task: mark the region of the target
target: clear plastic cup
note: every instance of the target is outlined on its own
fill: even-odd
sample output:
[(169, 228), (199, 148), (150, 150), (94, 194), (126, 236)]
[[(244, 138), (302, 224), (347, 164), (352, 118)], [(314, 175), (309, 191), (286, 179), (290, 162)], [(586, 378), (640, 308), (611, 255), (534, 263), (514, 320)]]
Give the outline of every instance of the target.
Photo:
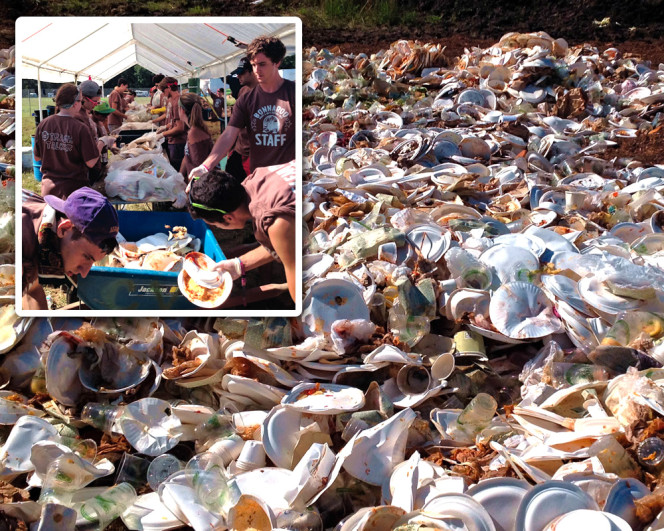
[(95, 460), (97, 453), (97, 445), (95, 441), (91, 439), (86, 439), (82, 440), (71, 437), (62, 436), (59, 442), (71, 449), (75, 454), (88, 461), (92, 462)]
[(80, 513), (83, 518), (89, 522), (99, 522), (99, 528), (103, 529), (112, 521), (123, 514), (137, 500), (137, 494), (133, 486), (128, 483), (124, 482), (113, 486), (96, 496), (84, 502), (80, 509)]
[(460, 278), (461, 287), (484, 290), (488, 290), (492, 283), (492, 274), (489, 268), (464, 249), (457, 247), (451, 247), (445, 255), (448, 268), (453, 278)]
[(69, 455), (65, 454), (57, 458), (50, 464), (43, 482), (39, 500), (40, 504), (53, 503), (70, 506), (73, 494), (94, 478), (81, 467), (78, 462)]
[(661, 472), (664, 468), (664, 441), (657, 437), (649, 437), (640, 443), (636, 451), (638, 460), (644, 467), (653, 472)]
[(184, 468), (184, 463), (171, 454), (163, 454), (163, 455), (156, 457), (150, 464), (147, 471), (147, 481), (152, 490), (156, 492), (160, 484), (164, 482), (168, 477)]
[(210, 452), (206, 452), (195, 456), (186, 465), (186, 469), (198, 501), (210, 511), (226, 514), (239, 498), (240, 493), (234, 483), (228, 480), (221, 460), (219, 456)]
[(140, 457), (125, 453), (121, 461), (118, 472), (116, 482), (119, 483), (126, 482), (137, 488), (143, 487), (147, 482), (147, 474), (150, 463), (148, 460)]
[(113, 431), (114, 424), (120, 417), (124, 411), (124, 407), (102, 404), (93, 402), (85, 405), (81, 413), (81, 421), (105, 432), (109, 434)]
[(232, 424), (230, 416), (217, 412), (209, 417), (206, 421), (195, 427), (196, 449), (198, 453), (206, 450), (217, 441), (235, 434), (235, 431)]
[(480, 393), (475, 396), (458, 417), (457, 423), (462, 430), (469, 434), (476, 434), (489, 425), (495, 414), (497, 409), (497, 402), (491, 395), (484, 393)]

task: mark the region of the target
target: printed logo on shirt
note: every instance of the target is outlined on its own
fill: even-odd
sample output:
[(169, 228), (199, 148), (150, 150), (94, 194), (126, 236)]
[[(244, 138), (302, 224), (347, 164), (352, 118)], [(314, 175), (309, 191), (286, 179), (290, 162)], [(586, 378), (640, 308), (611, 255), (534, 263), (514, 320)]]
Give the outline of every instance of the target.
[(251, 129), (258, 132), (254, 134), (256, 145), (268, 147), (279, 147), (285, 145), (287, 134), (279, 132), (288, 130), (291, 126), (291, 116), (288, 109), (279, 105), (265, 105), (260, 108), (252, 115), (251, 124)]
[(61, 133), (50, 133), (46, 131), (42, 131), (42, 139), (46, 149), (57, 151), (64, 151), (68, 152), (73, 150), (73, 139), (71, 135), (64, 135)]

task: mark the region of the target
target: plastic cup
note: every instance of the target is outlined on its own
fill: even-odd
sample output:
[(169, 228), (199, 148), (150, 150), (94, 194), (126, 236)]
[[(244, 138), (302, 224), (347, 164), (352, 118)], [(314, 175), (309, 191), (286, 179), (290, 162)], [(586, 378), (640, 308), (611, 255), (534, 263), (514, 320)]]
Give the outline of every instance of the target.
[(60, 442), (69, 448), (80, 457), (88, 461), (93, 462), (97, 454), (97, 445), (93, 439), (86, 439), (82, 440), (71, 437), (62, 436)]
[(70, 505), (74, 493), (90, 481), (93, 478), (79, 466), (76, 460), (72, 459), (69, 455), (62, 455), (50, 464), (43, 482), (39, 500), (39, 504), (54, 503), (64, 505)]
[(152, 490), (156, 492), (160, 484), (164, 482), (168, 477), (184, 468), (184, 463), (171, 454), (163, 454), (152, 461), (149, 466), (147, 472), (147, 481)]
[(209, 417), (206, 421), (195, 427), (196, 447), (196, 452), (206, 451), (212, 444), (219, 440), (235, 434), (235, 432), (230, 417), (219, 413), (215, 413)]
[(125, 453), (121, 461), (116, 481), (118, 483), (126, 482), (137, 488), (144, 486), (147, 482), (147, 474), (150, 462), (146, 459)]
[(102, 530), (112, 521), (123, 514), (137, 500), (137, 494), (133, 486), (125, 482), (113, 486), (91, 499), (84, 502), (80, 509), (80, 513), (83, 518), (90, 522), (99, 522), (99, 526)]
[(115, 423), (123, 413), (124, 409), (123, 407), (103, 404), (99, 403), (87, 403), (84, 407), (81, 413), (81, 421), (105, 432), (109, 434), (113, 431), (113, 427)]
[(225, 514), (238, 498), (240, 494), (236, 487), (231, 486), (224, 472), (223, 465), (218, 455), (208, 452), (194, 456), (186, 465), (186, 469), (198, 501), (209, 510)]

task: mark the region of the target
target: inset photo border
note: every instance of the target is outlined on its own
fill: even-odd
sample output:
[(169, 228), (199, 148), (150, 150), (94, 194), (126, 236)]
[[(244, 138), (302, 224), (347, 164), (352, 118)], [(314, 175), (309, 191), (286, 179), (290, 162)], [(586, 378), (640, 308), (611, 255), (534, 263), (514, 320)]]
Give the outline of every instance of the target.
[(16, 123), (22, 151), (16, 162), (17, 178), (16, 211), (22, 213), (22, 223), (16, 223), (16, 311), (19, 316), (226, 317), (295, 317), (302, 313), (302, 23), (298, 17), (22, 17), (16, 20)]

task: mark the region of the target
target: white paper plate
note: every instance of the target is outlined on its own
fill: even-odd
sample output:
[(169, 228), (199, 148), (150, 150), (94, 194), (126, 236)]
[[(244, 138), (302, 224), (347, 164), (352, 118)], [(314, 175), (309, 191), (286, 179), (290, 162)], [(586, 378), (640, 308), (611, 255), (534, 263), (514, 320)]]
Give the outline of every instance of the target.
[(335, 414), (358, 410), (365, 404), (364, 392), (356, 388), (334, 384), (326, 384), (303, 383), (293, 388), (291, 392), (282, 399), (281, 403), (299, 411), (312, 414)]
[(539, 338), (559, 331), (563, 324), (553, 313), (552, 305), (542, 290), (533, 284), (522, 282), (513, 282), (504, 285), (494, 292), (490, 305), (491, 322), (500, 332), (512, 338), (519, 339), (530, 339)]

